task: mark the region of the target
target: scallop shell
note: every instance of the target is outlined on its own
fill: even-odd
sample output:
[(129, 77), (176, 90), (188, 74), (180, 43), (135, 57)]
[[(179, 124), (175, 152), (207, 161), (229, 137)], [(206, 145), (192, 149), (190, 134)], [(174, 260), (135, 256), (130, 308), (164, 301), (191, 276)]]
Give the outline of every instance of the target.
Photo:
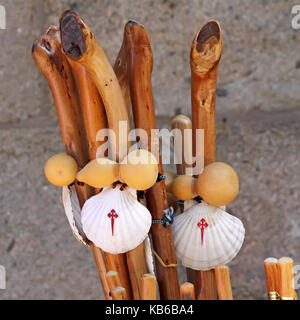
[(74, 186), (68, 187), (70, 186), (66, 186), (62, 188), (62, 197), (64, 209), (66, 215), (71, 228), (73, 232), (73, 234), (78, 241), (86, 245), (88, 245), (88, 240), (83, 230), (81, 220), (81, 211), (77, 195)]
[(193, 206), (182, 214), (176, 216), (173, 225), (173, 236), (176, 256), (179, 262), (186, 267), (196, 270), (209, 270), (214, 268), (219, 265), (229, 263), (238, 253), (243, 243), (245, 235), (245, 230), (241, 221), (237, 218), (229, 214), (220, 208), (212, 206), (202, 201), (202, 202)]
[(136, 190), (128, 187), (122, 190), (121, 185), (114, 186), (116, 187), (111, 186), (103, 188), (102, 192), (86, 201), (82, 209), (82, 218), (81, 218), (83, 229), (86, 235), (93, 243), (104, 251), (114, 254), (124, 253), (135, 248), (145, 240), (151, 226), (152, 220), (150, 212), (141, 204), (137, 200)]

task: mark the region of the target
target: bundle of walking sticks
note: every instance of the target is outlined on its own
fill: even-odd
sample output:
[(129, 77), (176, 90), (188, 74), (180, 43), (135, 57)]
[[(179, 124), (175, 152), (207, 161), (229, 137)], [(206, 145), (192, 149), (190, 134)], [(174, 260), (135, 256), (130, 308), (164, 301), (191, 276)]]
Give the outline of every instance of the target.
[[(113, 147), (119, 161), (128, 153), (119, 134), (119, 121), (128, 121), (127, 134), (129, 130), (129, 122), (131, 107), (135, 128), (141, 128), (146, 131), (147, 137), (141, 136), (139, 140), (140, 149), (150, 149), (154, 143), (159, 151), (159, 140), (150, 135), (153, 128), (157, 130), (151, 83), (153, 60), (152, 49), (145, 28), (136, 21), (130, 21), (125, 25), (123, 42), (113, 68), (110, 64), (106, 56), (91, 30), (76, 12), (65, 11), (60, 18), (59, 27), (51, 26), (32, 46), (32, 56), (38, 67), (48, 82), (55, 102), (62, 138), (66, 153), (76, 161), (79, 169), (84, 168), (90, 160), (97, 159), (97, 150), (105, 143), (97, 138), (97, 133), (104, 128), (112, 129), (117, 136)], [(233, 299), (228, 268), (225, 264), (209, 270), (194, 270), (187, 268), (188, 282), (178, 285), (177, 260), (175, 254), (171, 225), (164, 225), (160, 223), (153, 223), (150, 231), (152, 242), (151, 248), (154, 255), (156, 275), (149, 273), (143, 242), (134, 249), (124, 253), (114, 254), (103, 251), (91, 241), (86, 240), (92, 251), (106, 299), (156, 299), (158, 290), (160, 299), (166, 300), (185, 299), (218, 299)], [(215, 136), (215, 107), (217, 72), (222, 49), (221, 29), (217, 21), (209, 20), (198, 31), (192, 43), (191, 52), (191, 84), (192, 122), (174, 119), (172, 126), (179, 128), (186, 126), (192, 128), (193, 142), (190, 146), (186, 145), (176, 152), (182, 152), (188, 148), (196, 155), (196, 129), (204, 129), (204, 166), (215, 162), (216, 145)], [(146, 193), (146, 203), (154, 221), (161, 221), (164, 217), (164, 212), (169, 207), (165, 180), (161, 178)], [(74, 182), (74, 186), (81, 209), (87, 200), (101, 191), (86, 184)], [(177, 166), (177, 175), (186, 173), (190, 163)], [(165, 175), (159, 159), (158, 170), (160, 176)], [(203, 223), (201, 231), (208, 225)]]

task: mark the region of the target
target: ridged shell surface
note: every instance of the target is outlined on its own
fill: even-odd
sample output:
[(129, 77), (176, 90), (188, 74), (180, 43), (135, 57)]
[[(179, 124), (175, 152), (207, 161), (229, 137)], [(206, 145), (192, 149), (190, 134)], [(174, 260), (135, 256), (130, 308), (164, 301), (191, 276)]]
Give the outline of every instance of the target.
[(241, 221), (237, 218), (229, 214), (220, 208), (209, 205), (204, 202), (202, 202), (193, 206), (183, 213), (175, 217), (172, 229), (176, 256), (179, 262), (186, 267), (196, 270), (209, 270), (214, 268), (219, 265), (229, 263), (238, 253), (243, 243), (245, 235), (245, 230)]
[(67, 217), (70, 226), (72, 230), (73, 234), (78, 241), (86, 245), (88, 244), (88, 240), (82, 228), (81, 217), (81, 211), (78, 199), (74, 185), (70, 187), (65, 185), (62, 189), (62, 197), (65, 213)]
[(135, 190), (128, 187), (122, 190), (121, 185), (114, 186), (103, 188), (102, 192), (86, 201), (82, 209), (82, 217), (81, 219), (84, 233), (95, 245), (104, 251), (114, 254), (124, 253), (135, 248), (144, 241), (148, 234), (152, 221), (151, 215), (147, 208), (138, 202)]

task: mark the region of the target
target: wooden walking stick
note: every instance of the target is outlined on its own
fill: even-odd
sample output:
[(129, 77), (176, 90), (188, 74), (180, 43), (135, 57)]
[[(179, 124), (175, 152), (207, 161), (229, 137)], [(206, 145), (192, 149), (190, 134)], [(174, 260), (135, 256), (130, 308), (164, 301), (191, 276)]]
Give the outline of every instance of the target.
[[(129, 126), (129, 119), (124, 98), (117, 78), (106, 56), (101, 47), (96, 40), (94, 35), (89, 28), (75, 12), (67, 11), (62, 14), (60, 21), (60, 27), (62, 42), (62, 46), (65, 54), (70, 58), (78, 62), (84, 66), (91, 77), (99, 92), (105, 107), (109, 127), (114, 133), (116, 137), (110, 136), (110, 142), (113, 157), (115, 155), (117, 160), (122, 160), (127, 153)], [(120, 131), (120, 121), (124, 121), (127, 126), (124, 133)]]
[[(106, 112), (109, 127), (111, 130), (110, 143), (112, 150), (112, 155), (116, 155), (116, 159), (121, 161), (127, 153), (128, 145), (128, 135), (130, 128), (128, 110), (119, 82), (105, 54), (89, 28), (75, 12), (67, 11), (60, 17), (60, 26), (63, 50), (68, 57), (83, 65), (91, 77), (101, 96)], [(132, 289), (134, 299), (140, 299), (140, 293), (141, 287), (140, 280), (143, 274), (147, 272), (143, 243), (140, 246), (126, 254), (127, 261)], [(123, 131), (119, 128), (122, 123), (126, 126)]]
[(278, 265), (279, 287), (279, 291), (280, 299), (283, 300), (294, 300), (295, 296), (294, 285), (293, 262), (292, 258), (287, 257), (282, 257), (282, 258), (278, 260)]
[(126, 292), (125, 288), (121, 287), (118, 287), (114, 289), (111, 294), (112, 294), (112, 300), (128, 300), (126, 293)]
[(106, 278), (108, 286), (110, 290), (111, 293), (115, 288), (120, 287), (121, 287), (121, 281), (120, 281), (118, 273), (115, 271), (110, 271), (106, 273)]
[[(143, 129), (147, 132), (147, 138), (141, 136), (139, 141), (141, 148), (150, 150), (152, 140), (152, 150), (157, 155), (157, 159), (160, 159), (159, 152), (159, 144), (158, 137), (151, 134), (151, 130), (157, 128), (156, 124), (151, 81), (151, 76), (153, 64), (153, 58), (151, 46), (145, 30), (143, 26), (133, 21), (130, 21), (126, 24), (124, 33), (128, 55), (128, 62), (131, 97), (134, 117), (135, 127)], [(160, 296), (162, 300), (170, 300), (179, 298), (179, 291), (176, 266), (177, 266), (174, 249), (171, 227), (164, 228), (159, 222), (152, 225), (151, 232), (156, 259), (157, 275), (160, 292)], [(147, 191), (146, 195), (148, 208), (154, 220), (162, 219), (164, 212), (162, 211), (168, 207), (165, 184), (164, 181), (160, 181)], [(159, 161), (159, 172), (163, 174), (161, 161)]]
[(155, 275), (151, 274), (145, 274), (142, 278), (142, 300), (156, 300), (157, 298), (157, 290), (156, 279)]
[(189, 117), (182, 115), (177, 115), (172, 121), (172, 130), (176, 129), (180, 130), (182, 139), (180, 144), (177, 143), (181, 141), (174, 140), (174, 152), (175, 156), (181, 163), (176, 164), (177, 174), (180, 175), (193, 175), (192, 168), (192, 135), (189, 140), (187, 134), (186, 130), (192, 130), (192, 123)]
[(194, 285), (192, 283), (186, 282), (180, 285), (180, 300), (195, 300), (195, 294)]
[(230, 279), (229, 269), (228, 267), (224, 265), (225, 266), (220, 266), (215, 268), (215, 272), (217, 288), (219, 300), (233, 300), (231, 284)]
[(264, 260), (264, 265), (266, 281), (266, 285), (268, 294), (268, 299), (271, 300), (279, 300), (280, 298), (278, 291), (279, 293), (279, 285), (278, 280), (279, 282), (278, 265), (278, 260), (270, 257)]
[[(221, 29), (219, 23), (215, 20), (210, 20), (200, 28), (195, 37), (192, 44), (190, 61), (191, 71), (191, 92), (192, 114), (193, 136), (193, 156), (197, 156), (196, 152), (197, 148), (196, 133), (196, 129), (204, 129), (204, 166), (205, 166), (215, 161), (216, 145), (215, 122), (215, 104), (216, 94), (217, 72), (222, 50)], [(200, 299), (216, 299), (216, 288), (214, 270), (207, 271), (190, 271), (194, 274), (189, 281), (201, 278), (201, 286)], [(195, 283), (197, 297), (199, 293), (199, 286)], [(200, 162), (200, 159), (195, 160)], [(199, 273), (202, 275), (199, 278)]]
[[(91, 160), (97, 158), (97, 149), (105, 142), (97, 140), (98, 131), (107, 128), (107, 124), (105, 111), (101, 97), (97, 89), (86, 70), (80, 63), (68, 58), (68, 61), (71, 66), (77, 81), (77, 86), (79, 93), (85, 126), (88, 140), (90, 157)], [(120, 286), (125, 288), (128, 297), (130, 300), (132, 296), (128, 271), (125, 254), (121, 254), (115, 255), (107, 253), (103, 253), (106, 261), (107, 269), (117, 271), (121, 280)]]
[[(54, 100), (56, 107), (62, 138), (67, 154), (71, 155), (77, 162), (79, 167), (84, 167), (89, 160), (87, 145), (80, 109), (80, 105), (77, 96), (75, 84), (70, 67), (65, 57), (61, 51), (61, 46), (57, 27), (51, 26), (42, 37), (33, 44), (32, 51), (33, 58), (38, 67), (47, 80), (49, 84)], [(106, 269), (104, 259), (101, 251), (92, 243), (90, 243), (105, 296), (109, 300), (109, 291), (105, 277)], [(87, 186), (81, 186), (75, 184), (76, 191), (81, 208), (88, 198), (93, 195), (92, 189)]]

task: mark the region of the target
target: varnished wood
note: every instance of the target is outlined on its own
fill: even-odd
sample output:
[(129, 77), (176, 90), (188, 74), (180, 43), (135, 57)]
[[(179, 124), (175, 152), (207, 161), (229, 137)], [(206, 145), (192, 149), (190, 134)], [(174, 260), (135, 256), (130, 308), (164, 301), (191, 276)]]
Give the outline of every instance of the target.
[[(140, 147), (150, 149), (151, 145), (151, 137), (156, 147), (151, 149), (160, 160), (158, 137), (151, 136), (151, 129), (157, 129), (152, 92), (151, 77), (153, 62), (153, 58), (151, 46), (145, 30), (143, 26), (133, 21), (129, 21), (125, 27), (124, 36), (126, 40), (131, 96), (135, 127), (144, 129), (147, 133), (147, 138), (140, 137)], [(153, 243), (154, 248), (165, 264), (175, 264), (176, 260), (173, 243), (171, 227), (164, 228), (161, 224), (157, 223), (152, 226), (151, 230)], [(161, 299), (179, 299), (179, 291), (176, 266), (167, 268), (161, 265), (156, 258), (157, 275)], [(152, 215), (153, 219), (161, 219), (164, 213), (163, 212), (168, 206), (165, 183), (162, 181), (155, 184), (152, 188), (148, 190), (146, 195), (148, 208)], [(162, 166), (160, 161), (159, 166), (159, 172), (162, 173)]]
[(146, 260), (145, 256), (144, 243), (141, 243), (138, 247), (133, 250), (126, 252), (126, 259), (128, 267), (133, 297), (134, 300), (140, 300), (141, 298), (141, 294), (142, 290), (141, 285), (141, 279), (143, 275), (143, 274), (147, 273), (147, 267), (145, 262)]
[(180, 285), (180, 300), (195, 300), (195, 289), (193, 284), (188, 282), (186, 282)]
[(125, 288), (122, 287), (118, 287), (116, 288), (111, 292), (112, 298), (112, 300), (128, 300), (126, 293), (126, 292)]
[(177, 174), (180, 175), (192, 175), (192, 137), (189, 139), (185, 138), (185, 130), (192, 130), (192, 123), (189, 117), (180, 114), (175, 117), (172, 121), (172, 130), (176, 129), (180, 130), (182, 139), (181, 141), (181, 145), (174, 142), (174, 153), (177, 159), (181, 159), (181, 163), (176, 164)]
[(216, 89), (218, 67), (221, 56), (222, 48), (221, 29), (219, 23), (215, 20), (210, 20), (200, 28), (195, 37), (192, 44), (190, 61), (191, 69), (191, 95), (192, 111), (193, 133), (193, 155), (196, 156), (196, 139), (194, 139), (196, 133), (196, 129), (204, 129), (204, 164), (205, 166), (215, 161), (216, 145), (215, 122), (215, 111)]
[(155, 275), (151, 274), (144, 274), (142, 278), (142, 284), (141, 289), (142, 287), (141, 299), (144, 300), (156, 300), (157, 298), (157, 284)]
[(79, 95), (83, 114), (84, 123), (87, 135), (89, 148), (90, 159), (95, 159), (97, 155), (97, 150), (105, 141), (98, 141), (96, 139), (98, 131), (107, 128), (107, 122), (106, 118), (105, 109), (100, 95), (97, 88), (88, 74), (84, 66), (77, 62), (71, 59), (67, 59), (75, 75)]
[[(67, 154), (71, 155), (77, 162), (79, 167), (84, 167), (89, 160), (87, 144), (80, 107), (80, 103), (77, 95), (75, 82), (69, 65), (66, 58), (62, 53), (58, 27), (52, 26), (45, 33), (41, 38), (34, 43), (32, 49), (32, 56), (39, 69), (48, 81), (54, 100), (58, 117), (62, 139)], [(93, 243), (90, 243), (102, 285), (106, 298), (109, 298), (105, 277), (106, 269), (104, 258), (101, 251), (95, 247)], [(81, 208), (88, 198), (93, 195), (93, 190), (86, 185), (82, 186), (75, 184), (76, 191)]]
[[(61, 16), (60, 23), (61, 32), (62, 36), (63, 48), (67, 56), (83, 65), (92, 79), (101, 95), (102, 100), (104, 104), (108, 121), (109, 129), (113, 130), (117, 139), (115, 147), (117, 160), (122, 160), (126, 154), (130, 145), (127, 141), (130, 128), (129, 119), (129, 104), (128, 93), (129, 87), (126, 74), (127, 67), (123, 67), (122, 62), (127, 58), (124, 58), (125, 51), (122, 46), (116, 62), (115, 67), (123, 87), (123, 93), (114, 71), (110, 65), (106, 56), (89, 28), (76, 13), (68, 11)], [(140, 299), (141, 285), (141, 277), (147, 270), (145, 258), (142, 244), (136, 249), (126, 252), (126, 259), (128, 267), (133, 298), (137, 300)], [(122, 120), (127, 123), (127, 129), (123, 134), (119, 132), (119, 124)], [(76, 45), (85, 49), (76, 57), (73, 51)], [(122, 276), (126, 271), (122, 269), (118, 270), (122, 285), (125, 281)], [(129, 296), (129, 289), (127, 285), (124, 286)], [(113, 257), (107, 257), (108, 264)], [(82, 36), (78, 38), (76, 31)], [(125, 100), (122, 94), (126, 95)], [(117, 63), (121, 60), (121, 64)], [(122, 255), (118, 255), (121, 259)]]
[(283, 257), (278, 260), (278, 269), (279, 287), (279, 291), (280, 299), (283, 300), (293, 300), (295, 296), (294, 285), (293, 263), (293, 259), (292, 259), (288, 257)]
[(215, 268), (215, 275), (216, 279), (217, 289), (219, 300), (233, 300), (232, 290), (231, 285), (230, 279), (229, 268), (226, 266), (220, 266)]
[(217, 298), (217, 292), (215, 275), (215, 271), (213, 268), (212, 270), (204, 271), (196, 271), (197, 273), (200, 272), (201, 274), (201, 287), (199, 286), (201, 288), (197, 299), (200, 300), (216, 300)]
[[(104, 52), (90, 29), (77, 14), (71, 11), (65, 11), (60, 18), (60, 28), (62, 40), (62, 46), (65, 53), (68, 57), (82, 64), (86, 69), (96, 86), (100, 94), (105, 107), (109, 128), (115, 133), (115, 140), (111, 134), (110, 144), (112, 149), (112, 156), (116, 156), (116, 160), (122, 160), (127, 153), (127, 143), (129, 128), (129, 118), (124, 97), (115, 73)], [(120, 132), (118, 124), (122, 121), (127, 125), (125, 132)]]
[[(107, 128), (106, 114), (102, 100), (97, 88), (94, 84), (88, 73), (86, 71), (85, 67), (73, 60), (68, 58), (69, 64), (71, 65), (77, 81), (77, 86), (79, 93), (85, 126), (89, 143), (90, 160), (97, 158), (97, 149), (105, 142), (97, 141), (97, 135), (98, 131)], [(130, 284), (128, 271), (125, 254), (114, 255), (109, 253), (102, 253), (105, 257), (107, 266), (108, 269), (118, 271), (121, 282), (121, 286), (125, 288), (128, 297), (130, 300), (132, 296), (132, 292)], [(118, 75), (121, 75), (120, 71)]]
[[(222, 44), (221, 29), (219, 23), (215, 20), (208, 20), (198, 31), (192, 43), (190, 59), (191, 73), (191, 93), (192, 115), (193, 139), (193, 156), (197, 156), (196, 149), (197, 145), (196, 136), (196, 129), (204, 129), (204, 166), (205, 166), (215, 161), (216, 147), (215, 118), (215, 111), (216, 89), (218, 67), (221, 56), (222, 48)], [(208, 271), (201, 271), (201, 288), (199, 295), (201, 299), (216, 299), (216, 285), (214, 276), (214, 270)], [(194, 272), (200, 271), (189, 271), (190, 276)], [(196, 289), (200, 288), (200, 286), (195, 284)], [(196, 275), (190, 278), (200, 278)]]
[(264, 262), (265, 275), (266, 279), (266, 284), (268, 295), (269, 300), (278, 300), (279, 298), (279, 283), (278, 264), (278, 260), (274, 258), (266, 258)]
[(115, 288), (120, 287), (121, 287), (121, 282), (118, 275), (118, 272), (114, 271), (111, 270), (106, 273), (106, 279), (110, 292), (112, 292)]

